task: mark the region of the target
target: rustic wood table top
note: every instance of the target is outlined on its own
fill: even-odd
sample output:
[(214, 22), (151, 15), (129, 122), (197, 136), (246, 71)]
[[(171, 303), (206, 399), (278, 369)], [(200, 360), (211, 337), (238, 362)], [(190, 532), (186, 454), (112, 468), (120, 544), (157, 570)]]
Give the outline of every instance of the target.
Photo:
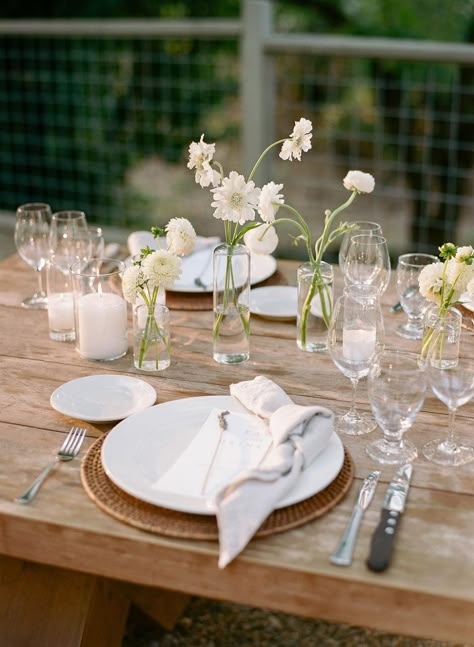
[[(350, 381), (340, 373), (326, 353), (302, 353), (295, 345), (295, 322), (277, 322), (251, 316), (251, 360), (237, 366), (218, 365), (212, 358), (211, 311), (172, 311), (172, 365), (160, 375), (140, 374), (134, 369), (131, 354), (111, 363), (95, 363), (81, 359), (72, 344), (54, 342), (48, 338), (47, 312), (21, 309), (20, 300), (35, 289), (35, 275), (16, 255), (0, 262), (0, 382), (0, 550), (7, 573), (13, 573), (17, 564), (36, 564), (38, 568), (64, 570), (101, 579), (238, 602), (308, 616), (370, 627), (392, 632), (469, 643), (474, 635), (474, 464), (454, 469), (438, 467), (419, 457), (415, 462), (412, 484), (390, 568), (380, 575), (367, 570), (366, 563), (371, 535), (377, 524), (384, 495), (395, 468), (382, 466), (381, 481), (361, 527), (352, 567), (337, 567), (328, 561), (348, 521), (361, 480), (377, 465), (365, 454), (365, 445), (379, 430), (369, 436), (341, 438), (355, 462), (355, 477), (348, 495), (324, 516), (294, 530), (251, 541), (243, 553), (224, 570), (217, 569), (217, 543), (209, 541), (180, 540), (140, 531), (105, 514), (89, 499), (80, 482), (80, 461), (64, 464), (46, 481), (35, 501), (26, 507), (13, 502), (53, 456), (71, 425), (78, 422), (55, 411), (50, 404), (50, 396), (57, 387), (72, 379), (93, 374), (115, 373), (137, 375), (155, 387), (159, 403), (185, 397), (205, 395), (228, 395), (229, 384), (263, 374), (275, 380), (299, 404), (323, 404), (338, 412), (346, 409), (350, 398)], [(430, 391), (409, 435), (419, 449), (429, 439), (446, 433), (447, 409)], [(396, 301), (393, 283), (382, 300), (388, 347), (416, 350), (418, 346), (395, 335), (394, 330), (405, 314), (391, 314), (389, 305)], [(458, 410), (457, 429), (460, 438), (473, 442), (474, 400)], [(114, 425), (82, 424), (88, 428), (85, 449)], [(279, 273), (294, 285), (296, 262), (279, 262)], [(474, 358), (474, 334), (463, 330), (462, 353)], [(366, 385), (362, 380), (357, 397), (360, 409), (369, 410)], [(2, 575), (0, 597), (13, 602), (8, 576)], [(83, 641), (60, 644), (87, 644)]]

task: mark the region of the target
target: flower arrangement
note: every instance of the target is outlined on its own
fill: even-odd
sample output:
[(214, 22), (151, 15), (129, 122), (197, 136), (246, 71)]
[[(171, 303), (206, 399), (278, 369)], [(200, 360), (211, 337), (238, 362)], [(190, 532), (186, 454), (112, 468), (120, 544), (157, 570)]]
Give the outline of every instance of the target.
[[(279, 243), (275, 225), (284, 222), (292, 222), (300, 233), (295, 239), (296, 244), (300, 239), (304, 241), (314, 277), (302, 311), (303, 335), (306, 336), (306, 324), (314, 292), (319, 289), (324, 321), (328, 326), (332, 311), (332, 299), (328, 297), (320, 280), (319, 271), (324, 253), (332, 242), (355, 226), (343, 221), (332, 229), (336, 217), (354, 201), (356, 195), (373, 191), (375, 183), (371, 175), (357, 171), (349, 171), (343, 181), (344, 187), (352, 193), (349, 199), (334, 211), (326, 210), (323, 231), (313, 246), (309, 226), (300, 213), (286, 202), (282, 193), (283, 185), (270, 182), (259, 189), (252, 179), (261, 161), (273, 147), (281, 145), (279, 157), (284, 160), (301, 160), (302, 153), (311, 150), (312, 122), (305, 117), (295, 122), (292, 133), (286, 138), (275, 141), (266, 148), (257, 160), (247, 179), (233, 170), (225, 177), (222, 165), (214, 159), (216, 145), (205, 143), (203, 134), (199, 142), (192, 142), (189, 148), (188, 168), (195, 171), (195, 181), (202, 187), (209, 187), (213, 196), (214, 217), (224, 221), (225, 242), (232, 247), (242, 242), (254, 253), (271, 254)], [(279, 209), (287, 209), (292, 217), (275, 219)], [(255, 220), (258, 213), (261, 222)], [(216, 324), (213, 331), (216, 335)]]
[(189, 255), (193, 251), (196, 240), (196, 233), (191, 223), (186, 218), (172, 218), (164, 228), (156, 227), (151, 228), (154, 238), (166, 242), (166, 246), (155, 250), (148, 247), (141, 249), (140, 254), (133, 259), (133, 264), (125, 270), (122, 279), (122, 289), (125, 299), (134, 306), (140, 301), (147, 306), (147, 314), (145, 328), (140, 343), (137, 367), (142, 368), (145, 357), (152, 346), (155, 353), (155, 364), (158, 369), (158, 348), (157, 339), (165, 340), (168, 346), (167, 337), (160, 328), (155, 316), (155, 309), (160, 288), (170, 289), (181, 275), (181, 256)]

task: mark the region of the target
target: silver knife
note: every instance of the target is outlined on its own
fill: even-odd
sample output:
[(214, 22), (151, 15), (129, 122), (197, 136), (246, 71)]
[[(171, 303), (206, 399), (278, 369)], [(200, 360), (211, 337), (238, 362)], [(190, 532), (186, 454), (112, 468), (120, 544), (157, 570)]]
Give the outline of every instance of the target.
[(337, 548), (330, 558), (330, 562), (337, 565), (348, 566), (352, 563), (352, 556), (359, 528), (364, 512), (368, 507), (373, 497), (378, 480), (381, 472), (377, 470), (373, 470), (364, 480), (361, 487), (350, 518), (344, 533)]
[(406, 501), (413, 470), (412, 464), (404, 464), (397, 472), (395, 476), (388, 486), (384, 501), (379, 523), (372, 536), (370, 552), (367, 562), (368, 569), (378, 572), (384, 571), (389, 566), (395, 539), (399, 524), (401, 515), (405, 509)]

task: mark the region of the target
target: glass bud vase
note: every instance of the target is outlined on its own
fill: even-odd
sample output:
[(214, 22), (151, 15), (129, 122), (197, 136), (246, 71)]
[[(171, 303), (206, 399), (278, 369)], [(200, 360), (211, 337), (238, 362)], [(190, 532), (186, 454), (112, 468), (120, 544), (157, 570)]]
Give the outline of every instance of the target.
[(249, 308), (250, 284), (250, 252), (246, 246), (222, 244), (215, 249), (213, 255), (213, 306), (214, 314), (213, 337), (213, 357), (216, 362), (227, 364), (241, 363), (249, 358), (250, 313)]
[(151, 372), (160, 371), (169, 367), (170, 363), (170, 314), (168, 308), (162, 304), (142, 304), (134, 305), (133, 314), (133, 343), (134, 365), (138, 370)]
[(333, 305), (333, 285), (334, 277), (332, 265), (321, 260), (318, 268), (314, 269), (310, 263), (305, 263), (300, 266), (297, 271), (298, 296), (297, 311), (297, 345), (301, 350), (309, 352), (320, 352), (328, 350), (327, 336)]
[(436, 368), (446, 369), (455, 367), (458, 363), (461, 332), (462, 315), (460, 311), (453, 307), (442, 313), (437, 304), (432, 303), (425, 312), (424, 320), (422, 346), (419, 358), (419, 364), (424, 367), (428, 361)]

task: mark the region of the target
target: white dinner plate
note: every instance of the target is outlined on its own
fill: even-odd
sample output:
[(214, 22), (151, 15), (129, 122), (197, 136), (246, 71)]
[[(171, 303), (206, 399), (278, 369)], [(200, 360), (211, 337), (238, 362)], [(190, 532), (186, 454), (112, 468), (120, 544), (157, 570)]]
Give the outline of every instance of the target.
[[(157, 489), (153, 485), (179, 457), (195, 436), (213, 408), (227, 409), (234, 412), (247, 412), (232, 396), (205, 396), (171, 401), (157, 405), (122, 421), (109, 432), (102, 447), (102, 464), (107, 475), (116, 485), (129, 494), (149, 503), (182, 512), (213, 515), (205, 496), (198, 493), (194, 496), (187, 496)], [(322, 490), (335, 479), (343, 464), (344, 452), (341, 440), (334, 432), (327, 447), (302, 474), (293, 490), (283, 499), (278, 507), (282, 507), (299, 502)]]
[(55, 390), (51, 396), (50, 401), (53, 408), (65, 415), (85, 421), (92, 422), (107, 422), (120, 420), (151, 406), (156, 402), (156, 391), (151, 385), (140, 379), (124, 375), (93, 375), (73, 380), (62, 385)]
[(250, 293), (250, 312), (265, 318), (277, 320), (290, 320), (296, 318), (297, 310), (297, 288), (294, 286), (269, 286), (253, 289)]
[(461, 301), (463, 306), (469, 310), (473, 312), (474, 312), (474, 302), (471, 301), (467, 293), (467, 292), (460, 297), (460, 301)]

